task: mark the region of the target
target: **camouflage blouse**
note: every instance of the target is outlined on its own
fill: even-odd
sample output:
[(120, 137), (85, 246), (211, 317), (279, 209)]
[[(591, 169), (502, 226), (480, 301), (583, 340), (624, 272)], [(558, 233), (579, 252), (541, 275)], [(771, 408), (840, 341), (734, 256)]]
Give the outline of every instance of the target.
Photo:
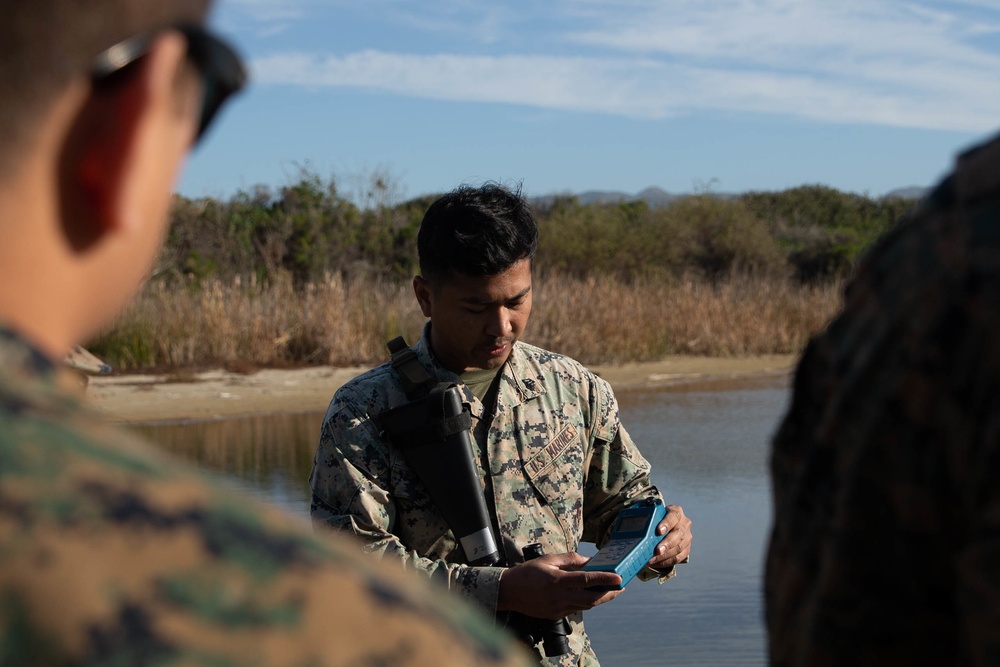
[[(502, 554), (510, 566), (522, 561), (521, 548), (537, 541), (547, 554), (575, 551), (582, 541), (603, 544), (620, 509), (639, 498), (660, 495), (649, 479), (649, 466), (619, 421), (617, 402), (608, 383), (569, 358), (518, 341), (502, 371), (495, 409), (487, 415), (483, 403), (463, 386), (473, 422), (473, 434), (478, 450), (478, 471)], [(331, 526), (361, 538), (369, 552), (400, 558), (409, 569), (418, 570), (477, 601), (483, 608), (495, 613), (502, 567), (469, 567), (455, 538), (410, 465), (380, 434), (377, 416), (407, 401), (398, 373), (387, 363), (348, 382), (334, 396), (324, 421), (310, 479), (313, 492), (312, 517), (316, 526)], [(554, 664), (598, 664), (583, 628), (581, 614), (570, 617), (574, 632), (569, 641), (572, 653)], [(439, 381), (459, 383), (459, 377), (439, 365), (429, 351), (427, 328), (414, 349), (421, 364)], [(650, 569), (641, 575), (646, 580), (658, 575)]]
[(104, 424), (61, 387), (55, 366), (8, 329), (0, 330), (0, 665), (232, 665), (526, 665), (529, 656), (466, 605), (429, 589), (427, 582), (380, 565), (343, 540), (313, 537), (309, 527), (281, 512), (226, 490), (122, 431)]

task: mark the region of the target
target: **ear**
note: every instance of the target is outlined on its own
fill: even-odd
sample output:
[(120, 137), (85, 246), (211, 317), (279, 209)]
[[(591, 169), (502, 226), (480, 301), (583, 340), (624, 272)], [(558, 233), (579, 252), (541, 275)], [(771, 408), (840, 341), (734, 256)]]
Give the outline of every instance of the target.
[(158, 214), (153, 197), (160, 193), (165, 200), (168, 196), (174, 179), (193, 136), (194, 119), (183, 119), (178, 111), (178, 80), (186, 63), (184, 38), (178, 33), (166, 33), (155, 40), (148, 54), (129, 66), (129, 70), (121, 73), (122, 79), (103, 89), (93, 90), (82, 114), (78, 129), (75, 177), (83, 203), (89, 210), (89, 219), (99, 227), (91, 233), (131, 231), (142, 227), (149, 218)]
[(415, 276), (413, 280), (413, 287), (416, 298), (420, 306), (422, 312), (425, 317), (431, 317), (432, 303), (432, 289), (427, 280), (420, 276)]

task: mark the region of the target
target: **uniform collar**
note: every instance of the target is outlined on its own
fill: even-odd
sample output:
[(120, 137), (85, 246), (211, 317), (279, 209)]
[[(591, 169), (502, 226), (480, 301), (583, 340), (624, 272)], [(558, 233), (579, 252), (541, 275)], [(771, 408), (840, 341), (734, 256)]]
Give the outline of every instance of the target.
[(504, 376), (509, 379), (519, 395), (521, 401), (533, 399), (545, 393), (545, 389), (543, 377), (538, 368), (537, 362), (526, 354), (526, 345), (519, 341), (513, 345), (511, 353), (503, 368)]
[[(501, 370), (503, 379), (507, 381), (500, 384), (500, 404), (511, 404), (511, 386), (517, 395), (515, 402), (521, 402), (535, 398), (545, 393), (544, 381), (537, 362), (526, 354), (526, 345), (517, 341), (512, 347), (511, 353)], [(428, 322), (413, 349), (421, 363), (427, 369), (440, 381), (460, 383), (459, 376), (438, 363), (431, 350), (430, 343), (430, 322)]]
[(38, 348), (17, 332), (0, 322), (0, 367), (6, 375), (35, 378), (48, 379), (55, 378), (57, 371), (57, 365)]

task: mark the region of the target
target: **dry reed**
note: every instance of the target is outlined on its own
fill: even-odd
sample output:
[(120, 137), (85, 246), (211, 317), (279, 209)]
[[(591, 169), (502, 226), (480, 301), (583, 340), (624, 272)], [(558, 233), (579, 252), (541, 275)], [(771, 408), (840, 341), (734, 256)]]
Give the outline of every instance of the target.
[[(408, 285), (368, 279), (344, 280), (335, 275), (296, 290), (288, 280), (259, 285), (255, 280), (214, 281), (171, 289), (158, 282), (148, 285), (108, 332), (95, 341), (95, 349), (122, 371), (152, 367), (259, 366), (322, 364), (341, 366), (378, 363), (386, 358), (384, 342), (402, 332), (411, 343), (419, 334), (424, 321)], [(717, 284), (694, 281), (666, 282), (652, 279), (626, 282), (608, 277), (577, 279), (543, 274), (535, 279), (535, 304), (525, 341), (570, 355), (586, 363), (614, 363), (655, 360), (671, 354), (726, 356), (800, 352), (808, 339), (833, 316), (841, 300), (838, 286), (817, 287), (795, 285), (782, 280), (735, 277)]]
[(584, 280), (552, 279), (537, 282), (536, 309), (527, 339), (590, 363), (617, 363), (656, 360), (672, 354), (711, 356), (737, 356), (801, 352), (807, 340), (827, 323), (840, 305), (840, 289), (836, 286), (803, 286), (776, 279), (735, 277), (717, 284), (691, 280), (674, 283), (650, 280), (629, 282), (597, 277)]

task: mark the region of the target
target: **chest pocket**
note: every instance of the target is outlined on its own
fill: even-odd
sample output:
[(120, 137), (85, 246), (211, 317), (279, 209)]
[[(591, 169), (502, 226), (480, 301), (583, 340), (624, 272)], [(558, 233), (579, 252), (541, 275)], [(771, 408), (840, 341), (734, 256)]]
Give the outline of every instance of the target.
[(577, 428), (569, 423), (524, 463), (524, 470), (536, 492), (544, 504), (548, 506), (565, 535), (567, 550), (575, 549), (582, 533), (583, 490), (584, 484), (584, 459), (583, 444)]

